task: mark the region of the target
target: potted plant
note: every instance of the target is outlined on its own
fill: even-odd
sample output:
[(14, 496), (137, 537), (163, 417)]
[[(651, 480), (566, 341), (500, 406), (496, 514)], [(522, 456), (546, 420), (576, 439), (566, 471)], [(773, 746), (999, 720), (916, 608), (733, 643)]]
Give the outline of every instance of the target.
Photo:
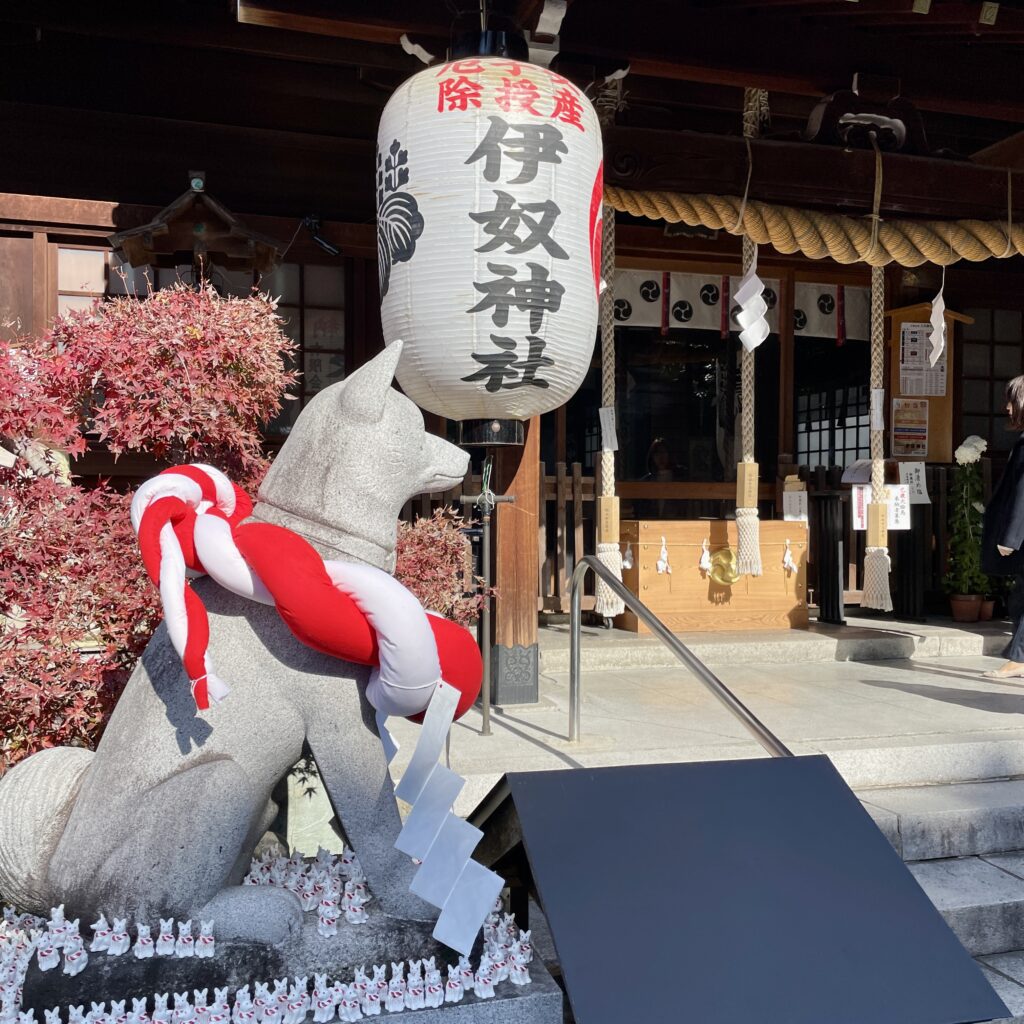
[(955, 621), (968, 622), (978, 621), (984, 594), (989, 590), (988, 578), (981, 570), (982, 495), (981, 456), (987, 447), (987, 441), (972, 434), (954, 452), (956, 464), (950, 498), (949, 523), (950, 534), (947, 567), (944, 586), (950, 597), (952, 617)]

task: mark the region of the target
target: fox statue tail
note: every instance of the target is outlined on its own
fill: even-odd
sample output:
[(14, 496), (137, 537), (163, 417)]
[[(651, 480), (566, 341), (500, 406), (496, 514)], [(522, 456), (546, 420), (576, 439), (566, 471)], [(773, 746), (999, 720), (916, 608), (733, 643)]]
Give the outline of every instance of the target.
[(94, 756), (91, 751), (75, 747), (55, 747), (34, 754), (0, 777), (0, 885), (0, 898), (21, 910), (45, 916), (53, 904), (49, 881), (49, 864), (68, 820), (83, 776)]

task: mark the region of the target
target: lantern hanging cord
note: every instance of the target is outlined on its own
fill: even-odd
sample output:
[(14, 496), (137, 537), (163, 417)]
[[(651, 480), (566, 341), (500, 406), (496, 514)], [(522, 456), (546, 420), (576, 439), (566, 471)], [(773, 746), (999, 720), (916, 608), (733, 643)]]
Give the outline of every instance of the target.
[[(758, 245), (770, 245), (783, 255), (799, 252), (811, 259), (830, 258), (841, 264), (867, 263), (882, 266), (892, 262), (910, 268), (930, 262), (940, 266), (963, 259), (972, 262), (1024, 254), (1024, 227), (1000, 221), (965, 219), (950, 221), (879, 220), (874, 247), (868, 218), (858, 218), (770, 204), (750, 198), (738, 219), (742, 197), (649, 190), (634, 191), (606, 185), (603, 199), (618, 211), (634, 216), (747, 235)], [(739, 218), (742, 222), (738, 230), (733, 227)]]
[(1007, 241), (1005, 251), (1001, 254), (1001, 258), (1006, 258), (1013, 254), (1013, 238), (1012, 234), (1013, 222), (1012, 191), (1012, 169), (1007, 167), (1007, 228), (1006, 233)]
[(745, 136), (744, 140), (746, 145), (748, 162), (747, 167), (747, 175), (742, 199), (735, 223), (731, 229), (729, 229), (729, 233), (734, 234), (738, 233), (743, 223), (743, 217), (749, 196), (750, 187), (752, 178), (752, 161), (753, 159), (750, 138)]

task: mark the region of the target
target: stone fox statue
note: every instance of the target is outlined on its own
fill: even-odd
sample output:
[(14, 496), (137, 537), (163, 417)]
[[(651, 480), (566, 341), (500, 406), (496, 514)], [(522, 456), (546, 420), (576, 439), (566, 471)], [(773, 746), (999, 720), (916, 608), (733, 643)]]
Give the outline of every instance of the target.
[[(275, 817), (270, 791), (300, 756), (307, 740), (344, 832), (355, 850), (381, 909), (396, 916), (429, 920), (432, 909), (409, 892), (414, 865), (393, 848), (401, 824), (366, 688), (369, 669), (319, 653), (296, 640), (273, 607), (245, 600), (202, 578), (194, 586), (210, 614), (210, 654), (231, 684), (227, 699), (198, 715), (182, 664), (161, 624), (127, 684), (95, 753), (76, 748), (54, 748), (31, 756), (0, 779), (0, 895), (37, 914), (63, 902), (70, 917), (90, 918), (102, 911), (148, 921), (160, 914), (217, 921), (218, 936), (278, 941), (301, 921), (300, 901), (287, 890), (240, 885), (255, 844)], [(392, 345), (346, 380), (321, 391), (306, 407), (260, 488), (252, 519), (283, 526), (305, 537), (322, 556), (393, 569), (397, 519), (404, 503), (418, 492), (451, 489), (465, 476), (468, 455), (425, 431), (418, 407), (390, 386), (402, 345)]]

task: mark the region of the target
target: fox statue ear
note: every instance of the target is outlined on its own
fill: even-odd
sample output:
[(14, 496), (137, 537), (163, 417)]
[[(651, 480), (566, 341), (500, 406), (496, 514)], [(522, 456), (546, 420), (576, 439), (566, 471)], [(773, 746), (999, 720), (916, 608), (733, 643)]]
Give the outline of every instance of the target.
[(346, 381), (339, 397), (339, 408), (358, 422), (377, 422), (381, 418), (387, 393), (390, 388), (402, 353), (403, 343), (398, 339), (350, 376)]

